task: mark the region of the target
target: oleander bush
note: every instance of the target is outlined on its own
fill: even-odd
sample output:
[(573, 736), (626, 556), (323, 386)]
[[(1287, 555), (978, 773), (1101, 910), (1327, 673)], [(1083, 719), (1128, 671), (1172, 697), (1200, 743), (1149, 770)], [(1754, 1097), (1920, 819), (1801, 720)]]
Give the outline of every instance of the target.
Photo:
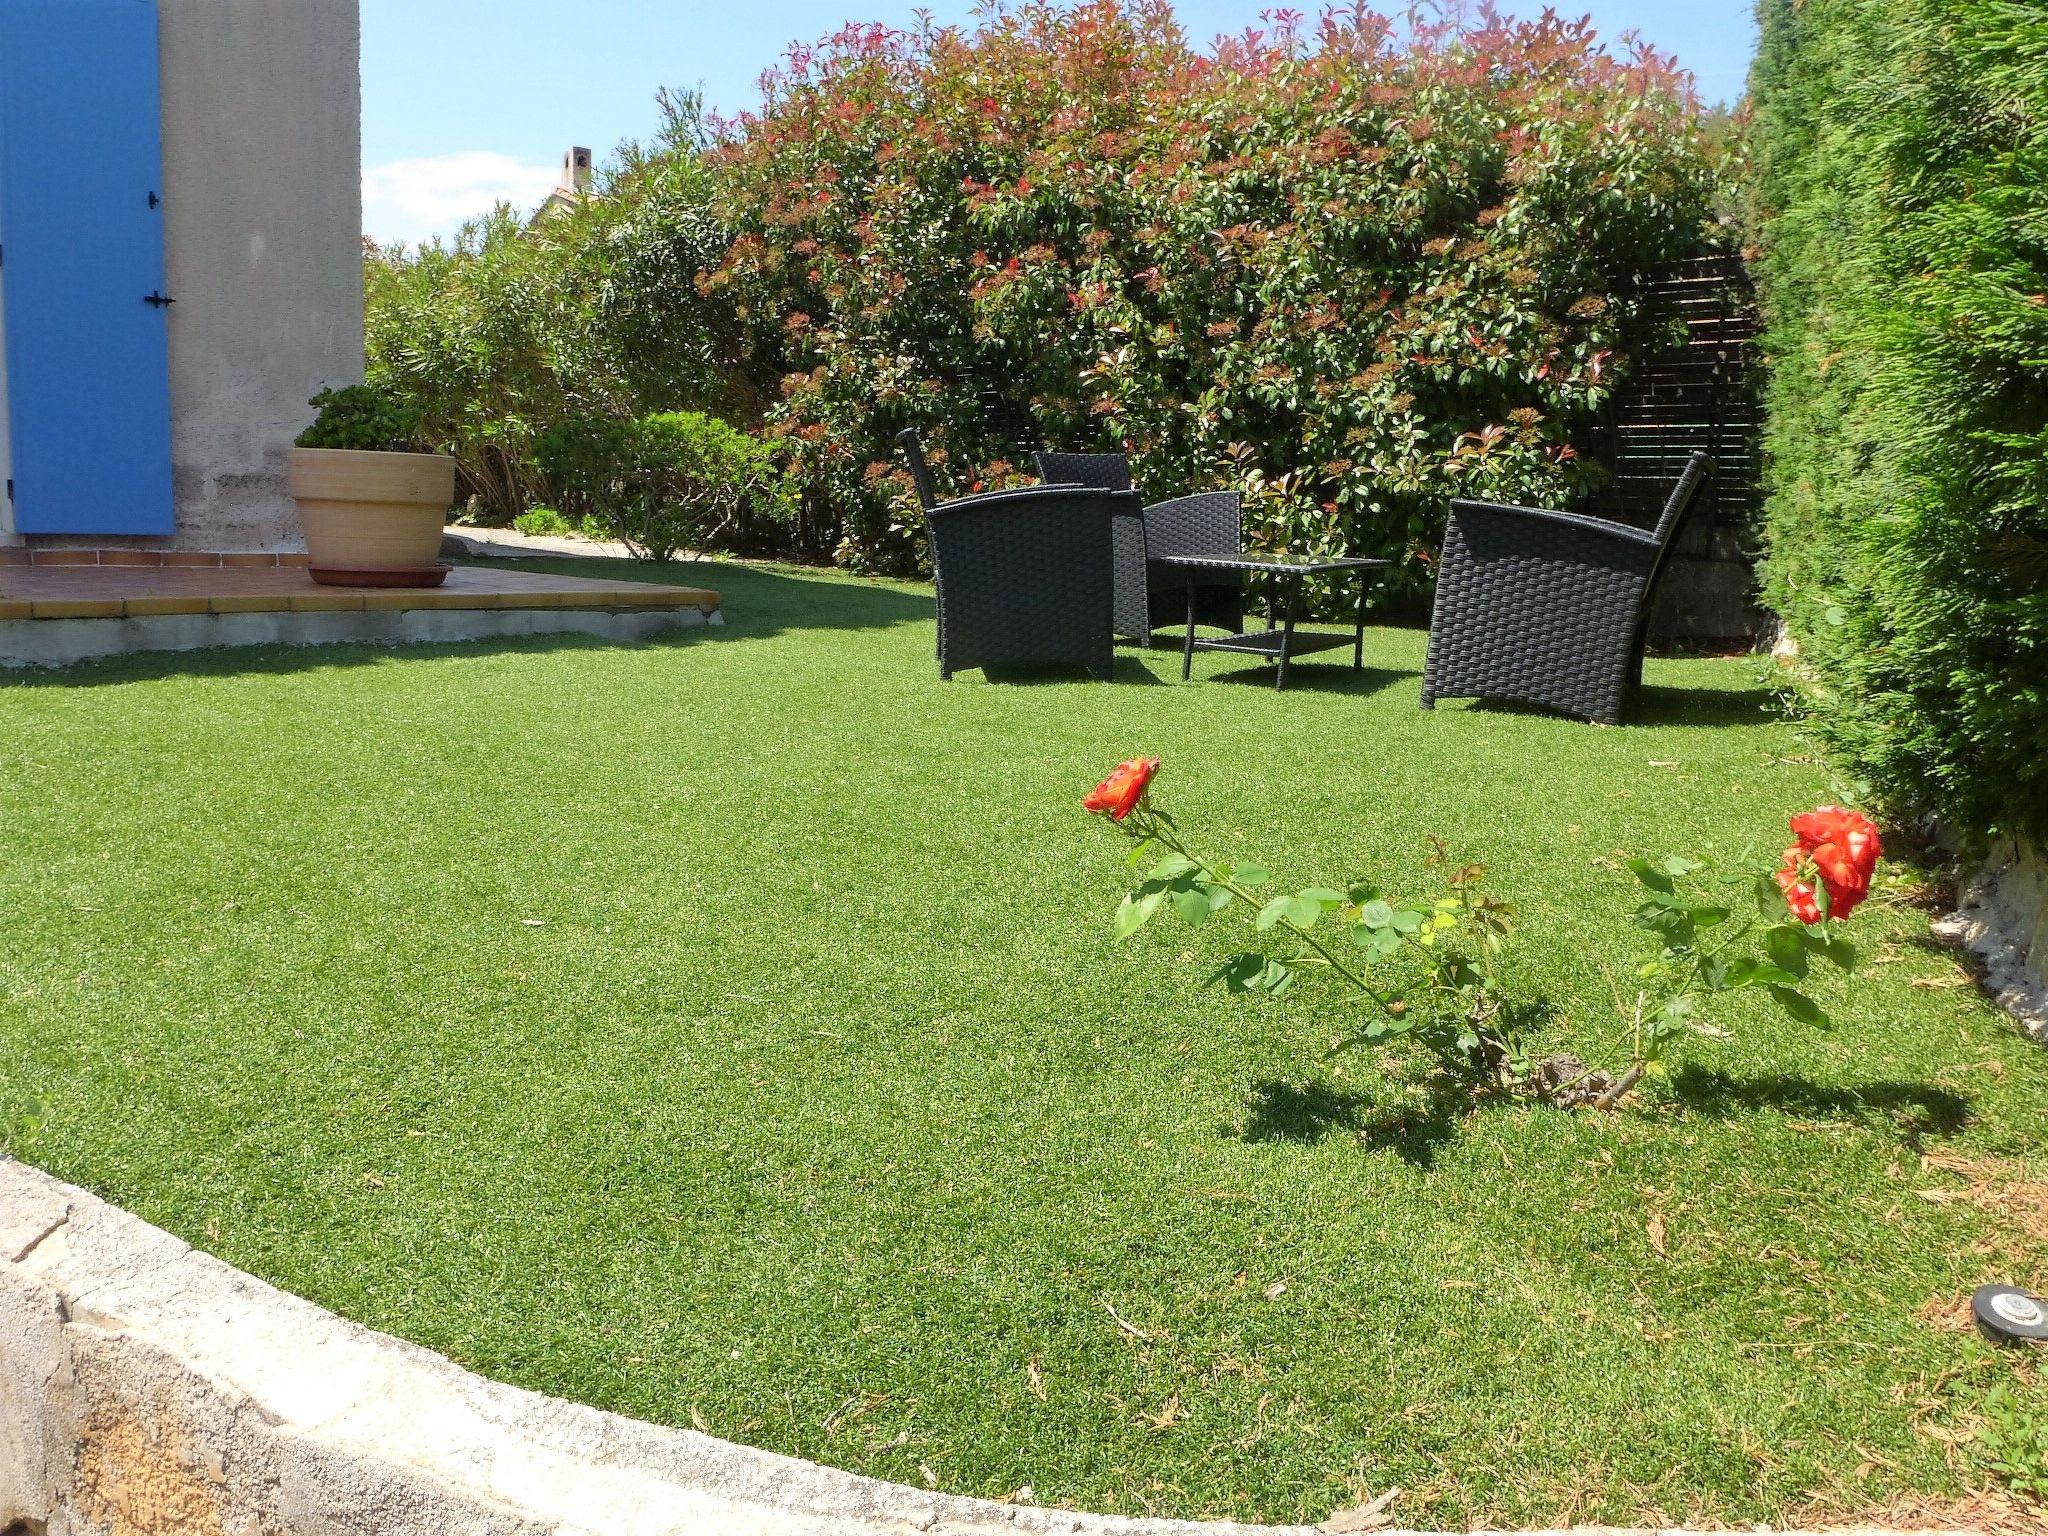
[(509, 523), (545, 496), (536, 447), (541, 434), (562, 421), (598, 415), (622, 418), (681, 409), (730, 410), (755, 419), (742, 372), (725, 365), (738, 352), (729, 316), (694, 291), (696, 273), (722, 258), (726, 239), (712, 214), (695, 102), (680, 96), (666, 100), (665, 130), (650, 147), (626, 146), (585, 205), (532, 226), (505, 206), (464, 228), (452, 242), (366, 252), (367, 362), (370, 379), (418, 412), (420, 445), (454, 454), (471, 511), (484, 522)]
[(757, 359), (777, 359), (781, 395), (767, 412), (810, 502), (839, 516), (846, 562), (903, 569), (919, 564), (918, 529), (890, 440), (915, 425), (956, 487), (1001, 479), (1032, 430), (1059, 448), (1127, 446), (1160, 493), (1231, 483), (1255, 488), (1249, 528), (1260, 543), (1324, 553), (1402, 554), (1436, 540), (1450, 493), (1557, 502), (1595, 487), (1601, 471), (1580, 454), (1645, 322), (1633, 282), (1649, 265), (1697, 253), (1707, 238), (1716, 161), (1684, 77), (1655, 53), (1609, 54), (1582, 25), (1554, 19), (1422, 29), (1397, 41), (1393, 23), (1360, 9), (1305, 31), (1286, 14), (1205, 54), (1189, 46), (1164, 5), (1101, 1), (999, 10), (973, 30), (849, 28), (769, 77), (763, 109), (731, 125), (709, 153), (732, 245), (700, 287), (730, 297)]
[(509, 209), (466, 227), (451, 244), (366, 253), (366, 347), (370, 380), (408, 405), (419, 421), (419, 446), (452, 453), (458, 463), (458, 494), (488, 521), (507, 522), (542, 497), (532, 446), (539, 432), (571, 411), (623, 406), (607, 367), (593, 365), (593, 329), (558, 238), (545, 231), (530, 234)]
[(1798, 642), (1820, 718), (1846, 755), (1898, 809), (1933, 810), (1965, 834), (2013, 831), (2048, 837), (2048, 241), (2048, 19), (2039, 8), (1986, 0), (1767, 0), (1754, 84), (1754, 187), (1772, 371), (1768, 388), (1768, 596)]

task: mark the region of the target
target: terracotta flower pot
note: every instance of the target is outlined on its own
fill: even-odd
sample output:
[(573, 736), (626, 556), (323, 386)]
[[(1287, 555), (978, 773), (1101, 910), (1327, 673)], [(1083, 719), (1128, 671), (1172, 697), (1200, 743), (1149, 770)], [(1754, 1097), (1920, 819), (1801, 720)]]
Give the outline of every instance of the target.
[(438, 559), (445, 516), (454, 498), (455, 460), (445, 455), (293, 447), (289, 450), (288, 481), (308, 547), (313, 580), (347, 585), (421, 585), (429, 572), (446, 573)]

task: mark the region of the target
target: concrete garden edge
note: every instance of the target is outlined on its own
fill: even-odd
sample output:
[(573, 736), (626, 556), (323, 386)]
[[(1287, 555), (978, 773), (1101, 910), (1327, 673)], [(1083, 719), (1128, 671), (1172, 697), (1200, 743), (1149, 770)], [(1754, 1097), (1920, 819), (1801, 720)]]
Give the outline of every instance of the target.
[(632, 1419), (485, 1380), (422, 1348), (359, 1326), (251, 1277), (92, 1195), (20, 1163), (0, 1160), (0, 1529), (63, 1536), (468, 1536), (878, 1536), (882, 1533), (1027, 1533), (1033, 1536), (1305, 1536), (1313, 1529), (1137, 1519), (940, 1495)]

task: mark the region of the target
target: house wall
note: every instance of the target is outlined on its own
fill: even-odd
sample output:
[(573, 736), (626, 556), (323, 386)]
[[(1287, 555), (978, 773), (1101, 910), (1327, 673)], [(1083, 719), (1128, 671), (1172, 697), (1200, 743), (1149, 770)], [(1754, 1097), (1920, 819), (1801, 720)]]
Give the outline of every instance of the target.
[(305, 402), (322, 386), (361, 381), (363, 365), (360, 156), (359, 15), (357, 0), (158, 0), (165, 192), (167, 291), (178, 300), (168, 315), (176, 533), (170, 547), (215, 550), (296, 550), (304, 548), (284, 483), (285, 451), (312, 414)]

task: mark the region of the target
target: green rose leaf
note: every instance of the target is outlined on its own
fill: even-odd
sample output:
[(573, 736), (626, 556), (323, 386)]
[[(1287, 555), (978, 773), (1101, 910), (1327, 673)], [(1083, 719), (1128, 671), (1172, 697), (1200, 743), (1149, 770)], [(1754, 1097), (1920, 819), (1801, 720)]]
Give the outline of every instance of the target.
[(1125, 897), (1116, 912), (1113, 925), (1115, 937), (1121, 939), (1131, 937), (1155, 915), (1166, 898), (1165, 890), (1148, 890), (1142, 888)]
[(1770, 993), (1792, 1018), (1807, 1024), (1825, 1026), (1829, 1021), (1825, 1011), (1810, 997), (1793, 986), (1779, 983), (1768, 984)]
[(1177, 887), (1169, 894), (1176, 915), (1191, 926), (1199, 926), (1208, 919), (1214, 909), (1210, 904), (1208, 888), (1190, 884)]
[(1360, 924), (1352, 929), (1353, 940), (1365, 952), (1368, 963), (1376, 963), (1393, 957), (1401, 948), (1401, 936), (1390, 927), (1372, 928)]
[(1209, 978), (1210, 982), (1221, 981), (1231, 993), (1261, 992), (1277, 996), (1292, 982), (1292, 972), (1282, 963), (1258, 953), (1241, 953), (1226, 960)]
[(1625, 865), (1646, 887), (1663, 894), (1671, 894), (1674, 889), (1671, 877), (1661, 865), (1645, 857), (1637, 856), (1627, 860)]
[(1755, 883), (1755, 894), (1760, 914), (1767, 923), (1782, 923), (1790, 918), (1790, 910), (1782, 890), (1771, 875), (1761, 875)]
[(1404, 935), (1412, 935), (1420, 931), (1431, 915), (1426, 911), (1420, 911), (1410, 907), (1404, 906), (1394, 910), (1390, 920), (1390, 925), (1395, 932)]
[(1764, 930), (1762, 937), (1764, 950), (1772, 965), (1796, 979), (1805, 977), (1808, 973), (1809, 961), (1806, 930), (1802, 926), (1794, 924), (1778, 924)]
[(1317, 891), (1312, 890), (1299, 893), (1287, 898), (1286, 913), (1288, 920), (1300, 927), (1311, 927), (1319, 921), (1325, 909)]

